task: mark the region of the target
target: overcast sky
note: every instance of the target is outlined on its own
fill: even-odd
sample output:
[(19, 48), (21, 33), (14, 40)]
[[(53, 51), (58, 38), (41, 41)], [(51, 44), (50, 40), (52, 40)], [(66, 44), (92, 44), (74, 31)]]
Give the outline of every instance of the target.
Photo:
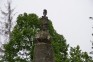
[[(93, 29), (91, 28), (93, 25), (93, 20), (90, 20), (89, 17), (92, 16), (93, 16), (93, 0), (13, 0), (12, 3), (12, 7), (16, 7), (15, 13), (16, 12), (18, 12), (18, 14), (26, 12), (29, 13), (36, 13), (40, 18), (42, 15), (43, 9), (47, 9), (48, 13), (48, 15), (47, 15), (50, 20), (51, 18), (51, 20), (56, 31), (60, 34), (64, 36), (67, 41), (68, 44), (73, 47), (77, 45), (80, 45), (81, 49), (84, 51), (90, 52), (91, 50), (91, 45), (92, 47), (90, 40), (93, 40), (93, 36), (92, 38), (91, 34), (93, 31)], [(4, 5), (6, 0), (0, 0), (0, 7), (3, 8), (5, 7), (2, 5)]]

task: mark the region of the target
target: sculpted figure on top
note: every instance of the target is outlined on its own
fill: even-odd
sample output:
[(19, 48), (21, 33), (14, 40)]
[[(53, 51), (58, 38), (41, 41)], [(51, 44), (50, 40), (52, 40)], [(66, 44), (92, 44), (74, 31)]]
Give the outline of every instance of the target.
[(48, 30), (48, 20), (49, 22), (47, 15), (46, 17), (47, 13), (47, 10), (45, 8), (43, 11), (43, 15), (41, 19), (40, 18), (41, 24), (41, 30), (46, 31)]

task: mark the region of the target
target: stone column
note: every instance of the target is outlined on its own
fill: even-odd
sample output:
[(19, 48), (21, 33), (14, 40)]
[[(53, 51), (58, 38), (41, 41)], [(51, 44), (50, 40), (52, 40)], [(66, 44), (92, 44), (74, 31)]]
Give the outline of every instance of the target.
[(34, 53), (33, 62), (55, 62), (54, 59), (54, 54), (53, 49), (51, 45), (51, 39), (48, 32), (42, 31), (40, 32), (36, 35), (36, 40), (34, 49)]
[(40, 32), (39, 31), (36, 35), (36, 39), (35, 43), (34, 52), (33, 62), (55, 62), (54, 58), (54, 54), (53, 49), (51, 45), (51, 37), (48, 31), (48, 21), (49, 21), (47, 16), (46, 18), (47, 10), (44, 10), (43, 15), (45, 16), (42, 16), (41, 20), (40, 18), (41, 23), (41, 27)]

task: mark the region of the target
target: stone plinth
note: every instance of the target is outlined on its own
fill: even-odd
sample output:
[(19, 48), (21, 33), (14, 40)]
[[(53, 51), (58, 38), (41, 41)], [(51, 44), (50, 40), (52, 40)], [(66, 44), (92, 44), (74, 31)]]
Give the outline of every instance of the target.
[(35, 43), (34, 51), (34, 55), (33, 62), (54, 62), (54, 58), (53, 49), (51, 45), (52, 44), (48, 44), (46, 43), (41, 42), (36, 44)]
[(51, 38), (50, 34), (46, 31), (41, 31), (37, 33), (36, 36), (35, 45), (34, 49), (34, 53), (33, 62), (55, 62), (54, 59), (54, 54), (53, 49), (51, 45)]

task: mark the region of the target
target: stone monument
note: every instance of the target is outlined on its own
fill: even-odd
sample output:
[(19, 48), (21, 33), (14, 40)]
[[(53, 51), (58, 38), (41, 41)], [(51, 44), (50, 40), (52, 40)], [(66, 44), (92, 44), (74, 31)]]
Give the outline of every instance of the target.
[(54, 54), (53, 49), (51, 45), (51, 37), (48, 31), (48, 20), (49, 22), (47, 15), (46, 17), (47, 13), (47, 10), (45, 9), (44, 8), (43, 15), (40, 20), (41, 24), (40, 33), (39, 31), (36, 35), (36, 39), (35, 43), (34, 52), (33, 62), (55, 62), (54, 59)]

